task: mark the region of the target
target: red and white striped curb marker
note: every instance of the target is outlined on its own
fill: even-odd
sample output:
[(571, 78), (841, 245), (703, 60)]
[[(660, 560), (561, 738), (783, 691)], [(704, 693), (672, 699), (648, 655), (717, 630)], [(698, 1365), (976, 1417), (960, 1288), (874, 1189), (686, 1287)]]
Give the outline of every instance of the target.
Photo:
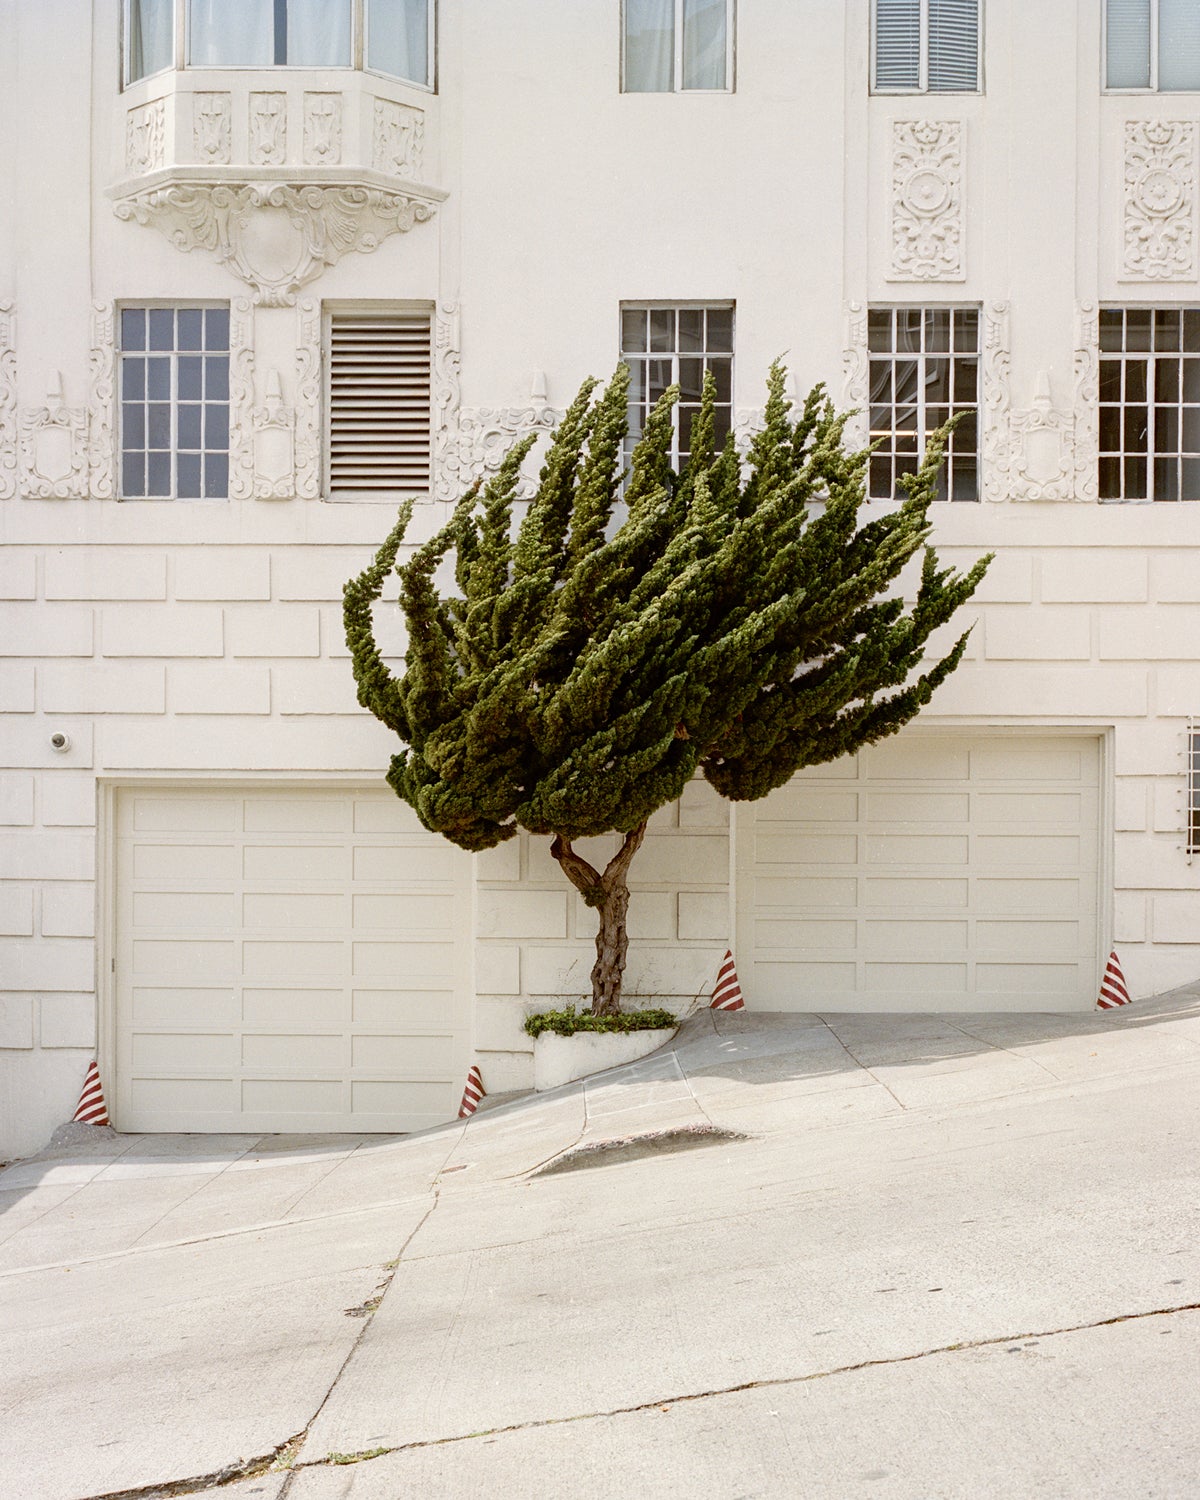
[(737, 975), (731, 950), (727, 950), (720, 967), (710, 1006), (712, 1010), (733, 1011), (744, 1009), (744, 1001)]
[(97, 1062), (93, 1060), (89, 1065), (77, 1109), (72, 1121), (99, 1126), (110, 1126), (110, 1121), (108, 1116), (99, 1075)]
[(1112, 950), (1102, 980), (1096, 1008), (1101, 1009), (1114, 1008), (1128, 1004), (1131, 1000), (1115, 950)]
[(475, 1112), (481, 1100), (486, 1094), (478, 1065), (472, 1065), (469, 1071), (462, 1100), (458, 1114), (458, 1118), (462, 1119), (467, 1118)]

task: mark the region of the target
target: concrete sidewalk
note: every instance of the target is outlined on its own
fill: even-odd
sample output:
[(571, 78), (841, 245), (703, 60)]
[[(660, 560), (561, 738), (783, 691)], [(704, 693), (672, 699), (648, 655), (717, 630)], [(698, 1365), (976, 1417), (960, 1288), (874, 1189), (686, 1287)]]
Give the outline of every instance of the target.
[[(417, 1495), (949, 1496), (1191, 1494), (1200, 1459), (1197, 1395), (1196, 1083), (1200, 1080), (1200, 986), (1120, 1011), (1076, 1016), (696, 1016), (667, 1050), (626, 1068), (411, 1138), (110, 1137), (51, 1151), (0, 1174), (1, 1469), (14, 1493), (72, 1500), (245, 1474), (215, 1493), (306, 1500)], [(569, 1152), (578, 1171), (541, 1172)]]

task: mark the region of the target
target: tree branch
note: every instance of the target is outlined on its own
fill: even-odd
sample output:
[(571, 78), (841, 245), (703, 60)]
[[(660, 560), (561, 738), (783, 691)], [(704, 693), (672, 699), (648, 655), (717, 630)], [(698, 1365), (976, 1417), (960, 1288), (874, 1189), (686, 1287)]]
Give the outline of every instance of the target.
[(550, 853), (559, 864), (567, 878), (580, 892), (589, 906), (599, 906), (603, 904), (605, 893), (604, 878), (586, 859), (574, 851), (569, 840), (556, 833), (550, 847)]

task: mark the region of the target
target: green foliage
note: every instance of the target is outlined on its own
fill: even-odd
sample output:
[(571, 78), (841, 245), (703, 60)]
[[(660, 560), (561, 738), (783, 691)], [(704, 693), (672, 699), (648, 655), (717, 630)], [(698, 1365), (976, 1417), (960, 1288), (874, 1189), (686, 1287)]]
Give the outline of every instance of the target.
[(624, 1033), (647, 1030), (675, 1028), (679, 1022), (674, 1014), (664, 1009), (653, 1009), (599, 1014), (591, 1013), (577, 1013), (573, 1005), (564, 1009), (531, 1014), (524, 1022), (524, 1029), (532, 1038), (548, 1031), (561, 1036), (569, 1036), (579, 1032), (611, 1032)]
[[(990, 558), (961, 574), (940, 566), (926, 539), (946, 433), (936, 434), (900, 505), (874, 507), (860, 525), (867, 454), (844, 449), (844, 422), (818, 386), (793, 418), (780, 366), (770, 372), (765, 424), (742, 465), (730, 439), (719, 452), (713, 444), (714, 386), (709, 378), (692, 434), (693, 458), (682, 475), (670, 468), (673, 388), (650, 414), (622, 495), (621, 457), (629, 374), (623, 365), (600, 396), (589, 380), (568, 411), (545, 458), (535, 495), (514, 531), (519, 471), (533, 439), (518, 442), (494, 477), (467, 493), (444, 528), (398, 563), (412, 508), (407, 506), (368, 570), (345, 586), (345, 624), (360, 701), (405, 742), (386, 778), (427, 827), (469, 850), (488, 849), (524, 829), (569, 840), (615, 831), (627, 833), (679, 795), (698, 769), (725, 798), (761, 798), (805, 765), (832, 760), (901, 729), (960, 662), (965, 633), (939, 662), (922, 663), (928, 639), (974, 591)], [(394, 568), (410, 633), (404, 673), (391, 674), (374, 639), (372, 608)], [(889, 593), (903, 567), (925, 547), (920, 585), (911, 607)], [(453, 555), (455, 590), (440, 591), (434, 575)]]

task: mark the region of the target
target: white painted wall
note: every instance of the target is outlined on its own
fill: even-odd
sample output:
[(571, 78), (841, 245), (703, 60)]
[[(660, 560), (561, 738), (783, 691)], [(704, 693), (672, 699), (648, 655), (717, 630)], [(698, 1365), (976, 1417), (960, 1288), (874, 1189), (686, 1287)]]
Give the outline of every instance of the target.
[[(442, 0), (438, 95), (336, 74), (206, 76), (240, 101), (252, 88), (287, 91), (294, 123), (308, 91), (345, 91), (347, 119), (364, 120), (377, 93), (426, 111), (423, 188), (449, 194), (430, 220), (340, 260), (304, 288), (301, 298), (459, 304), (461, 369), (442, 351), (447, 413), (525, 405), (534, 369), (546, 371), (551, 405), (563, 406), (582, 377), (614, 367), (621, 300), (736, 299), (736, 407), (753, 412), (770, 358), (786, 353), (801, 389), (820, 378), (842, 397), (847, 302), (1008, 303), (1012, 354), (1000, 393), (1015, 412), (1030, 408), (1038, 372), (1047, 371), (1054, 407), (1085, 428), (1089, 415), (1076, 329), (1077, 303), (1200, 303), (1200, 283), (1125, 277), (1124, 122), (1133, 119), (1195, 120), (1195, 96), (1102, 96), (1098, 8), (988, 0), (983, 96), (870, 97), (867, 0), (762, 0), (740, 6), (735, 92), (715, 97), (621, 95), (616, 0)], [(163, 774), (281, 777), (380, 772), (391, 749), (388, 734), (356, 706), (340, 631), (340, 588), (386, 530), (391, 507), (307, 499), (121, 504), (99, 494), (93, 456), (87, 499), (36, 499), (6, 490), (0, 450), (0, 762), (0, 1071), (0, 1151), (30, 1151), (70, 1112), (95, 1042), (96, 781)], [(932, 721), (1114, 727), (1115, 940), (1135, 995), (1194, 978), (1200, 966), (1199, 870), (1182, 853), (1185, 720), (1200, 704), (1200, 505), (1107, 507), (1083, 500), (1026, 503), (1003, 498), (939, 511), (936, 541), (955, 562), (996, 549), (994, 569), (966, 615), (979, 619), (967, 660), (928, 712)], [(116, 5), (64, 0), (53, 7), (7, 6), (0, 17), (0, 113), (14, 148), (0, 154), (0, 301), (14, 304), (16, 390), (9, 401), (0, 350), (0, 423), (10, 456), (20, 412), (43, 407), (50, 373), (61, 370), (67, 407), (90, 410), (94, 438), (104, 407), (90, 363), (92, 306), (144, 300), (233, 300), (251, 291), (205, 249), (178, 250), (156, 229), (118, 220), (109, 191), (126, 178), (126, 111), (165, 98), (164, 166), (194, 158), (184, 101), (199, 77), (166, 75), (120, 95)], [(583, 991), (591, 927), (538, 841), (524, 839), (478, 861), (477, 1039), (490, 1089), (529, 1082), (521, 1016), (536, 1000)], [(682, 997), (711, 977), (727, 937), (729, 851), (724, 809), (697, 792), (661, 818), (634, 871), (632, 989)], [(910, 119), (960, 123), (964, 277), (940, 283), (891, 279), (894, 123)], [(285, 399), (316, 424), (321, 414), (301, 385), (296, 309), (260, 307), (250, 319), (256, 400), (269, 368), (280, 369)], [(370, 131), (346, 134), (343, 165), (370, 174)], [(292, 123), (290, 179), (312, 178)], [(417, 520), (426, 535), (444, 512), (435, 502)], [(66, 755), (48, 748), (55, 729), (72, 737)]]

